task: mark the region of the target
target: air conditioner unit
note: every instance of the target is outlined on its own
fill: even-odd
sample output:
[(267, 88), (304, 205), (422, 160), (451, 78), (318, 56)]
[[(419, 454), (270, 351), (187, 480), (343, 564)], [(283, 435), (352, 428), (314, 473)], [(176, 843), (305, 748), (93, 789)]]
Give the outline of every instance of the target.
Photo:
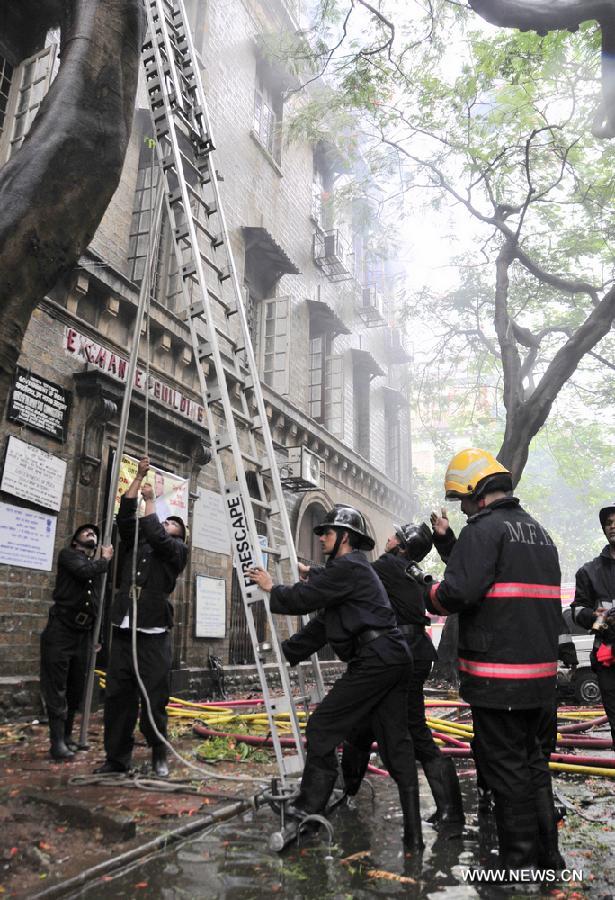
[(321, 486), (321, 462), (319, 457), (304, 446), (288, 447), (288, 464), (282, 468), (283, 482), (290, 486), (295, 485), (299, 488), (316, 489)]

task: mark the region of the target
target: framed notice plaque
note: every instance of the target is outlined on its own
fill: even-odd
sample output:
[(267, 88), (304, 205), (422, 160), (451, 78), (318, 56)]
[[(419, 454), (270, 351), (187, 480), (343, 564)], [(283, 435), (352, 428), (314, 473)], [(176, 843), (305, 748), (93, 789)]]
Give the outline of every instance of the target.
[(61, 507), (67, 467), (66, 461), (35, 446), (9, 435), (0, 485), (1, 490), (43, 507), (58, 511)]
[(202, 575), (196, 575), (194, 633), (196, 638), (224, 638), (226, 634), (226, 580)]
[(63, 442), (65, 441), (71, 400), (71, 393), (60, 386), (18, 366), (15, 373), (13, 387), (8, 407), (7, 418), (12, 421), (28, 427)]

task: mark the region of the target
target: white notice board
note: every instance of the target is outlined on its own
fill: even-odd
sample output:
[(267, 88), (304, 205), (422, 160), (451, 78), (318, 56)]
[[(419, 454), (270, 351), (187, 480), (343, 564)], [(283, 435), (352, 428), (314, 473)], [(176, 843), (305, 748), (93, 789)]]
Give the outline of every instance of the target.
[(212, 552), (229, 555), (231, 551), (227, 522), (221, 495), (209, 490), (201, 490), (200, 495), (193, 507), (193, 523), (191, 539), (192, 546)]
[(46, 508), (57, 510), (61, 507), (67, 464), (64, 460), (23, 441), (11, 435), (8, 442), (0, 489), (6, 492)]
[(224, 579), (210, 577), (196, 574), (195, 630), (195, 637), (224, 638), (226, 634), (226, 583)]
[(51, 571), (57, 518), (28, 508), (18, 507), (0, 502), (0, 563), (43, 571)]

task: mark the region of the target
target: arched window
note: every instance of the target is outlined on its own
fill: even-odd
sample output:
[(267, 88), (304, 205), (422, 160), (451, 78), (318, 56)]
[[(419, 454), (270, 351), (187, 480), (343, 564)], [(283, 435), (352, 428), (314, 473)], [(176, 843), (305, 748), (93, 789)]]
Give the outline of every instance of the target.
[(321, 564), (323, 560), (319, 541), (317, 536), (313, 534), (313, 527), (323, 521), (327, 511), (321, 503), (316, 501), (308, 506), (304, 513), (300, 524), (297, 545), (297, 553), (300, 561), (307, 563), (314, 562)]

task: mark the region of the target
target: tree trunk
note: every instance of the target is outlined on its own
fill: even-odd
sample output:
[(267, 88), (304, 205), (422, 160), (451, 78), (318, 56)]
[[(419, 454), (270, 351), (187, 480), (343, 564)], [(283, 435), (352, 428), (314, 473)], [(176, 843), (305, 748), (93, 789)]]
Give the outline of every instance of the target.
[[(35, 306), (63, 273), (71, 268), (90, 241), (119, 182), (132, 123), (138, 76), (143, 22), (140, 0), (66, 0), (61, 28), (61, 67), (21, 148), (0, 171), (0, 376), (0, 415), (3, 410), (28, 323)], [(47, 7), (40, 5), (41, 16)]]

